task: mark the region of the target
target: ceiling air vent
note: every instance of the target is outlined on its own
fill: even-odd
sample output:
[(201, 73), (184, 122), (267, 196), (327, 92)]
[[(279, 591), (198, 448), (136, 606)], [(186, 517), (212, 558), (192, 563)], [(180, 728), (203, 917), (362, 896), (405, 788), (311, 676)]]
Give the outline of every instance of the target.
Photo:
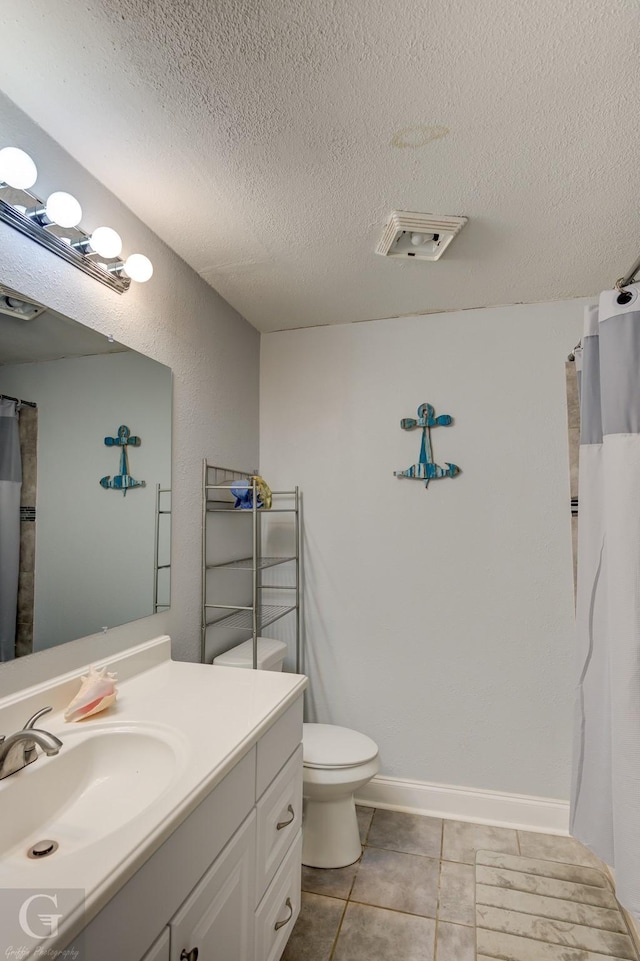
[(0, 284), (0, 314), (7, 315), (22, 320), (29, 320), (34, 319), (45, 311), (47, 308), (34, 302), (28, 301), (10, 289)]
[(454, 217), (403, 211), (392, 211), (375, 252), (381, 256), (409, 258), (433, 261), (439, 260), (445, 250), (467, 222), (467, 217)]

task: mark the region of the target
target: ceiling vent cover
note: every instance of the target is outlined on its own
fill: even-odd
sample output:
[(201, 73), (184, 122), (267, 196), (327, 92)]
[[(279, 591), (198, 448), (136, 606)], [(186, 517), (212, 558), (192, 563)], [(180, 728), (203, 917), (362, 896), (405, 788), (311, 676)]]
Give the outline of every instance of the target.
[(437, 261), (454, 238), (467, 222), (467, 217), (454, 217), (393, 210), (375, 252), (382, 256), (421, 259), (419, 260)]
[(29, 320), (34, 319), (45, 311), (47, 308), (41, 305), (26, 299), (12, 290), (0, 284), (0, 314), (7, 315), (14, 318), (22, 320)]

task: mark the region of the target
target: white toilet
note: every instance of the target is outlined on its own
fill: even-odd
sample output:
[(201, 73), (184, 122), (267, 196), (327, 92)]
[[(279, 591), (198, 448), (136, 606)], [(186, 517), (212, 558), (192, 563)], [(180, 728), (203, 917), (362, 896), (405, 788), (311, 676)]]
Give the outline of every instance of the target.
[[(304, 723), (303, 728), (303, 794), (305, 799), (302, 862), (308, 866), (322, 868), (340, 868), (355, 862), (362, 854), (353, 794), (377, 773), (380, 767), (377, 744), (370, 738), (351, 729), (326, 724)], [(264, 670), (281, 671), (288, 647), (283, 642), (267, 638), (258, 638), (258, 667)], [(213, 659), (213, 663), (221, 666), (251, 668), (253, 663), (253, 641), (248, 641)]]
[(307, 866), (322, 868), (339, 868), (354, 863), (362, 853), (353, 793), (378, 773), (380, 766), (377, 745), (370, 737), (347, 728), (329, 724), (304, 723), (303, 728), (303, 792), (305, 800), (302, 861)]

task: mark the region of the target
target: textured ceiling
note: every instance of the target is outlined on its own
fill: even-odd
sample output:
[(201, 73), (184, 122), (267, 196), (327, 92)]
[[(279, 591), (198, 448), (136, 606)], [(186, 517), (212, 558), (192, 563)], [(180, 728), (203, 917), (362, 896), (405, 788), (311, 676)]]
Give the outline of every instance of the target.
[[(640, 134), (636, 125), (640, 10), (636, 0), (541, 0), (528, 4), (503, 0), (147, 0), (0, 0), (3, 42), (0, 87), (261, 330), (363, 320), (418, 312), (589, 295), (612, 285), (640, 253)], [(390, 209), (468, 216), (470, 221), (439, 263), (396, 261), (372, 253)]]

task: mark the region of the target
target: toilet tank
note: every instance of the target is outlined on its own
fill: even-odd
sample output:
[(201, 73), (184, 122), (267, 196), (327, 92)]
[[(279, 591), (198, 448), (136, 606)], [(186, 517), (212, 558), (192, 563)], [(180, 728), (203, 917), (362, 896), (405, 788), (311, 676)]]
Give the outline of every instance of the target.
[[(271, 638), (257, 637), (257, 659), (258, 669), (273, 671), (282, 671), (285, 657), (287, 652), (287, 646), (284, 642)], [(232, 648), (228, 651), (214, 658), (213, 663), (219, 666), (251, 669), (253, 665), (253, 642), (251, 639)]]

